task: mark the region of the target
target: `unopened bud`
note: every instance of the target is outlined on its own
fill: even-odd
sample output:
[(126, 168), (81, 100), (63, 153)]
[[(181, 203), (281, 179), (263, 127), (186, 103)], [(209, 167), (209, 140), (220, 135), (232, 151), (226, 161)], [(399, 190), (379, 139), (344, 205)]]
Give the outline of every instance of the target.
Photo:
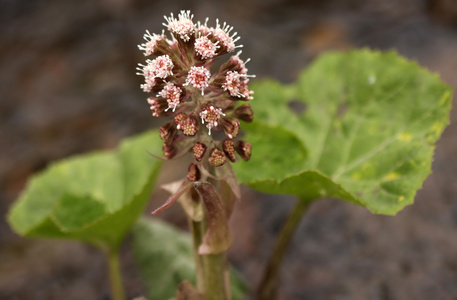
[(213, 148), (210, 154), (210, 156), (208, 160), (211, 165), (215, 167), (218, 167), (223, 165), (224, 164), (225, 164), (227, 158), (223, 152), (216, 148)]
[(177, 130), (175, 126), (171, 123), (164, 124), (166, 125), (161, 126), (159, 130), (161, 139), (167, 144), (169, 144), (173, 141), (175, 136), (176, 136)]
[(254, 91), (249, 90), (248, 85), (249, 80), (244, 80), (246, 81), (242, 81), (240, 85), (239, 91), (243, 100), (248, 101), (253, 99), (252, 95), (254, 94)]
[(253, 111), (250, 105), (246, 103), (242, 105), (235, 109), (234, 114), (237, 118), (248, 123), (253, 121), (254, 117)]
[(233, 140), (229, 139), (225, 139), (222, 144), (224, 153), (228, 157), (231, 162), (235, 162), (235, 151), (234, 144)]
[(228, 71), (235, 71), (239, 73), (240, 74), (247, 74), (247, 69), (244, 62), (240, 59), (238, 55), (234, 56), (232, 56), (228, 61), (221, 66), (220, 71), (224, 73), (226, 73)]
[(177, 150), (175, 146), (172, 144), (167, 144), (165, 142), (162, 148), (164, 154), (167, 159), (171, 159), (177, 154)]
[(149, 97), (147, 100), (150, 105), (150, 108), (153, 116), (156, 117), (160, 117), (164, 115), (165, 114), (165, 110), (168, 108), (168, 104), (166, 100), (164, 99)]
[(237, 119), (233, 118), (222, 117), (220, 121), (220, 126), (226, 134), (230, 139), (235, 138), (238, 134), (240, 130), (240, 123)]
[(250, 159), (251, 155), (252, 146), (249, 142), (243, 141), (238, 141), (235, 146), (235, 149), (237, 153), (241, 156), (243, 160), (247, 161)]
[(192, 150), (195, 157), (198, 162), (200, 162), (202, 159), (205, 153), (207, 148), (206, 145), (202, 144), (203, 143), (196, 142), (193, 147)]
[(194, 182), (200, 180), (201, 176), (200, 170), (199, 169), (197, 165), (198, 164), (193, 163), (189, 165), (187, 177), (188, 180)]

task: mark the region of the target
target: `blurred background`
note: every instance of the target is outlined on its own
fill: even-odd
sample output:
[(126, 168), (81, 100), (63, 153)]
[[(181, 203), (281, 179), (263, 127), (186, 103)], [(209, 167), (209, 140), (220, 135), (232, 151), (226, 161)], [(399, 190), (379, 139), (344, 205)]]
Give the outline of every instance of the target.
[[(145, 30), (159, 33), (163, 28), (163, 15), (177, 14), (181, 9), (190, 9), (198, 21), (209, 17), (211, 26), (217, 17), (235, 27), (244, 46), (242, 58), (253, 58), (248, 65), (250, 74), (256, 74), (258, 79), (270, 77), (286, 82), (294, 81), (301, 69), (319, 54), (328, 51), (365, 47), (383, 50), (393, 49), (438, 74), (452, 87), (457, 88), (457, 0), (238, 0), (222, 1), (70, 0), (0, 0), (0, 299), (110, 299), (104, 257), (93, 248), (76, 242), (23, 239), (14, 234), (5, 221), (6, 212), (25, 185), (27, 178), (54, 160), (91, 150), (112, 148), (124, 137), (149, 129), (160, 124), (150, 114), (144, 93), (138, 88), (143, 79), (135, 74), (136, 63), (145, 61), (137, 47)], [(331, 199), (315, 203), (299, 228), (285, 262), (282, 279), (281, 299), (371, 299), (382, 300), (435, 299), (456, 300), (457, 293), (457, 125), (451, 124), (444, 133), (436, 148), (433, 172), (417, 195), (415, 204), (405, 209), (395, 217), (375, 216), (364, 209)], [(229, 252), (229, 259), (243, 274), (251, 288), (255, 287), (276, 235), (294, 202), (293, 198), (259, 194), (244, 187), (243, 196), (232, 219), (233, 245)], [(125, 245), (122, 257), (126, 288), (130, 298), (145, 293), (130, 251)], [(172, 181), (184, 171), (178, 162), (165, 165), (160, 182)], [(186, 221), (176, 205), (161, 216), (185, 229)], [(155, 207), (165, 199), (166, 194), (158, 190), (150, 207)], [(457, 116), (454, 109), (450, 119), (455, 121)]]

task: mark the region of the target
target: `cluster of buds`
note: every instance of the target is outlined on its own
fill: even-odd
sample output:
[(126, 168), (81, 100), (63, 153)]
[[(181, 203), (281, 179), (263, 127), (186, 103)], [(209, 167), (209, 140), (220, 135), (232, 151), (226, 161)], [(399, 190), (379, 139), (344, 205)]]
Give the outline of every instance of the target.
[[(221, 56), (233, 52), (243, 46), (235, 44), (239, 39), (236, 32), (232, 33), (233, 28), (216, 20), (216, 27), (208, 27), (208, 19), (203, 23), (192, 21), (193, 17), (189, 11), (181, 11), (177, 18), (172, 15), (164, 18), (167, 22), (163, 24), (171, 34), (170, 39), (164, 34), (150, 34), (147, 30), (144, 36), (146, 42), (138, 46), (149, 58), (145, 65), (139, 64), (137, 75), (144, 76), (145, 82), (141, 86), (142, 90), (153, 95), (147, 99), (154, 117), (170, 117), (170, 122), (160, 127), (160, 135), (164, 142), (163, 151), (167, 160), (188, 152), (193, 153), (196, 161), (189, 166), (188, 180), (193, 181), (200, 180), (202, 170), (206, 171), (210, 167), (219, 167), (230, 161), (235, 163), (237, 153), (243, 160), (249, 160), (251, 153), (251, 146), (247, 141), (235, 140), (240, 130), (240, 120), (250, 123), (253, 119), (253, 113), (248, 101), (253, 100), (252, 93), (248, 88), (249, 78), (255, 76), (247, 74), (246, 61), (240, 60), (241, 51), (231, 57), (216, 70), (212, 70), (214, 62)], [(214, 132), (223, 132), (223, 138), (216, 139)]]

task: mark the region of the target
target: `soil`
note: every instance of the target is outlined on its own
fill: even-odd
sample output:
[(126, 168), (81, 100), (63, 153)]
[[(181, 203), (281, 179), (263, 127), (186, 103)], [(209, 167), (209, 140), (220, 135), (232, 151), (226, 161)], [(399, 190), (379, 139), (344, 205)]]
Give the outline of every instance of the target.
[[(457, 88), (457, 2), (453, 0), (326, 0), (319, 0), (185, 1), (107, 0), (95, 1), (42, 0), (28, 1), (0, 0), (0, 216), (0, 299), (16, 300), (27, 299), (110, 299), (103, 255), (93, 248), (76, 242), (24, 239), (13, 233), (4, 219), (8, 209), (24, 187), (27, 179), (50, 162), (73, 154), (114, 147), (122, 138), (156, 126), (160, 123), (150, 115), (143, 92), (139, 88), (141, 77), (134, 75), (136, 64), (145, 59), (135, 45), (141, 43), (144, 31), (161, 32), (163, 16), (191, 8), (196, 20), (227, 20), (242, 37), (243, 57), (252, 57), (248, 70), (259, 78), (271, 77), (290, 83), (310, 61), (325, 51), (366, 47), (383, 50), (393, 49), (437, 73), (452, 87)], [(451, 123), (437, 144), (432, 174), (418, 193), (414, 204), (393, 217), (373, 215), (364, 209), (333, 199), (319, 201), (312, 206), (299, 228), (286, 259), (282, 274), (281, 299), (345, 299), (402, 300), (457, 299), (457, 124)], [(255, 287), (277, 233), (295, 200), (289, 197), (258, 194), (246, 187), (232, 220), (233, 245), (229, 253), (230, 260), (242, 273), (251, 287)], [(126, 241), (122, 257), (126, 286), (130, 299), (145, 292)], [(178, 207), (161, 216), (183, 228), (185, 221)], [(179, 164), (169, 163), (160, 181), (165, 182), (179, 176)], [(151, 207), (164, 200), (165, 194), (157, 192)], [(455, 121), (457, 116), (453, 109), (450, 120)]]

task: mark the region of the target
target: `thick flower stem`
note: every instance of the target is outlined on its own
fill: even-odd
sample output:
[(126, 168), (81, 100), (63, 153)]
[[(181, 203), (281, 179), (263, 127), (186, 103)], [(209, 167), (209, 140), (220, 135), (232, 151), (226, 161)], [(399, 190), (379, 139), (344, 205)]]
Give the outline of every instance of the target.
[(198, 291), (205, 295), (205, 300), (231, 300), (230, 289), (230, 281), (225, 253), (210, 255), (200, 255), (198, 252), (199, 246), (203, 243), (204, 234), (207, 229), (207, 223), (205, 218), (204, 220), (200, 222), (190, 221), (191, 225), (194, 251), (194, 256), (196, 267), (196, 285)]
[(230, 291), (230, 280), (229, 280), (227, 264), (225, 253), (220, 253), (222, 254), (202, 255), (204, 269), (205, 279), (205, 300), (231, 300)]
[(202, 256), (198, 254), (198, 249), (201, 244), (203, 240), (203, 223), (190, 220), (191, 226), (193, 242), (194, 252), (194, 256), (196, 268), (196, 285), (199, 292), (203, 293), (205, 289), (205, 282)]
[(118, 249), (114, 249), (109, 251), (108, 255), (108, 265), (109, 273), (111, 288), (112, 300), (124, 300), (126, 299), (123, 285), (120, 267), (119, 253)]
[(276, 242), (273, 252), (270, 257), (257, 291), (257, 300), (276, 300), (278, 296), (278, 284), (281, 264), (292, 238), (294, 233), (307, 209), (312, 202), (300, 199), (299, 198), (296, 205), (293, 209), (284, 226)]

